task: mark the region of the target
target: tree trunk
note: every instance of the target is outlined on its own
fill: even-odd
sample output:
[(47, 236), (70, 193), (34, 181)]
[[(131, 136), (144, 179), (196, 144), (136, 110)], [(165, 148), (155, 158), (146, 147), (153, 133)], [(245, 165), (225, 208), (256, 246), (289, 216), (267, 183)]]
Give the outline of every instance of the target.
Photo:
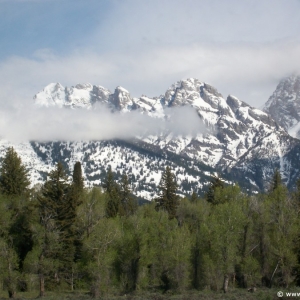
[(16, 294), (15, 288), (14, 285), (13, 279), (11, 273), (12, 275), (12, 266), (10, 260), (8, 264), (8, 269), (9, 275), (7, 279), (7, 283), (9, 298), (15, 298)]
[(74, 289), (74, 274), (72, 270), (71, 277), (71, 291), (75, 290)]
[(96, 277), (93, 283), (92, 284), (90, 291), (92, 298), (99, 298), (100, 294), (100, 284), (101, 280), (100, 275), (96, 275)]
[(226, 274), (224, 275), (223, 288), (224, 293), (227, 293), (228, 291), (229, 276)]
[(40, 292), (39, 296), (42, 297), (46, 296), (45, 295), (45, 286), (44, 275), (42, 274), (41, 273), (39, 277), (40, 285)]
[(15, 298), (16, 294), (17, 293), (13, 290), (8, 290), (9, 298)]
[[(39, 276), (39, 287), (40, 291), (39, 293), (39, 297), (44, 297), (45, 295), (45, 282), (44, 273), (44, 269), (43, 265), (44, 255), (43, 256), (44, 248), (43, 251), (40, 255), (39, 258), (39, 268), (38, 272)], [(45, 235), (45, 240), (46, 238), (46, 233)]]

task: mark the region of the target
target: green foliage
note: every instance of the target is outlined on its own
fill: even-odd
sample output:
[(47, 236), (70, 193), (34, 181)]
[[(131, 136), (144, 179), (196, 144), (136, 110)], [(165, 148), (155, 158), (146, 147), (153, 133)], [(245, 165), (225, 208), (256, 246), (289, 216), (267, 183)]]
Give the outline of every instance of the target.
[(121, 200), (120, 197), (120, 189), (119, 185), (115, 182), (111, 168), (109, 168), (107, 174), (106, 180), (104, 186), (105, 190), (106, 188), (107, 200), (106, 213), (107, 217), (111, 217), (113, 218), (117, 216), (118, 214)]
[(125, 293), (128, 293), (136, 290), (138, 285), (139, 265), (139, 261), (141, 257), (140, 248), (141, 238), (139, 228), (139, 222), (138, 217), (134, 216), (129, 218), (123, 219), (121, 220), (122, 224), (121, 238), (120, 238), (116, 249), (117, 251), (117, 255), (115, 263), (115, 268), (117, 277), (120, 284), (120, 290)]
[(89, 237), (93, 230), (95, 226), (96, 226), (100, 219), (104, 218), (106, 214), (106, 194), (102, 193), (101, 189), (97, 187), (93, 187), (90, 191), (84, 191), (82, 198), (83, 200), (77, 211), (77, 215), (78, 229), (80, 236), (84, 236)]
[(299, 223), (298, 216), (294, 204), (288, 194), (286, 187), (282, 185), (278, 185), (269, 196), (266, 202), (267, 208), (269, 211), (269, 226), (270, 250), (272, 254), (272, 270), (276, 270), (278, 275), (272, 273), (270, 279), (272, 285), (275, 279), (280, 283), (288, 284), (293, 281), (292, 270), (296, 263), (297, 257), (293, 247), (291, 247), (297, 239), (298, 235)]
[(192, 193), (190, 201), (193, 202), (193, 203), (198, 201), (199, 200), (198, 196), (195, 192), (194, 190), (193, 193)]
[(226, 200), (218, 198), (217, 198), (215, 194), (219, 192), (218, 191), (223, 189), (224, 188), (224, 184), (222, 180), (218, 177), (217, 176), (212, 178), (210, 185), (207, 192), (206, 191), (205, 197), (208, 202), (214, 205), (221, 203), (222, 203)]
[(84, 188), (84, 180), (82, 175), (82, 171), (81, 164), (80, 162), (76, 162), (74, 166), (72, 180), (73, 178), (73, 184), (78, 193), (81, 194), (83, 192)]
[[(40, 195), (37, 197), (38, 201), (40, 220), (44, 232), (42, 246), (39, 258), (39, 262), (42, 267), (40, 268), (39, 273), (40, 276), (45, 277), (46, 267), (44, 266), (48, 259), (56, 259), (57, 268), (55, 271), (58, 276), (67, 280), (73, 273), (77, 238), (76, 229), (77, 207), (79, 203), (78, 199), (80, 190), (75, 183), (73, 185), (69, 184), (63, 167), (61, 163), (57, 163), (56, 168), (49, 174), (49, 178), (42, 187)], [(58, 234), (56, 241), (53, 246), (53, 244), (49, 242), (53, 232)], [(71, 284), (71, 288), (73, 288), (73, 281)]]
[(13, 196), (20, 196), (26, 194), (28, 190), (30, 183), (28, 177), (28, 173), (21, 161), (20, 157), (18, 156), (13, 147), (8, 148), (4, 158), (2, 164), (0, 171), (0, 189), (1, 193), (6, 195)]
[(131, 192), (129, 183), (127, 175), (125, 173), (122, 177), (120, 184), (115, 181), (110, 167), (107, 173), (106, 180), (104, 184), (104, 188), (106, 189), (107, 200), (106, 209), (106, 217), (116, 217), (117, 215), (122, 216), (127, 216), (133, 215), (137, 208), (137, 202), (134, 198)]
[(121, 181), (120, 188), (120, 202), (118, 211), (119, 211), (120, 216), (127, 216), (127, 217), (134, 214), (137, 208), (137, 202), (134, 198), (131, 192), (129, 183), (128, 178), (126, 174), (124, 174)]
[(159, 209), (167, 211), (169, 215), (170, 220), (176, 216), (176, 211), (178, 204), (178, 196), (176, 195), (177, 189), (176, 179), (174, 174), (171, 172), (171, 168), (167, 166), (163, 174), (162, 175), (159, 186), (160, 196), (156, 199), (155, 199), (157, 203), (156, 208), (158, 211)]
[(8, 291), (9, 297), (13, 297), (15, 295), (17, 284), (17, 280), (20, 270), (22, 272), (23, 262), (27, 254), (32, 249), (32, 233), (30, 227), (30, 203), (28, 202), (29, 196), (29, 182), (26, 169), (24, 167), (20, 158), (12, 147), (7, 149), (0, 171), (0, 189), (1, 193), (0, 200), (1, 211), (0, 224), (0, 238), (2, 239), (1, 248), (1, 255), (5, 260), (5, 264), (2, 260), (3, 273), (6, 274), (3, 279), (4, 285)]
[(172, 289), (182, 290), (189, 286), (189, 274), (190, 266), (189, 261), (190, 255), (191, 239), (190, 234), (186, 226), (178, 227), (178, 222), (174, 219), (170, 219), (167, 211), (160, 211), (156, 214), (152, 206), (142, 206), (140, 213), (145, 217), (141, 219), (140, 230), (141, 230), (140, 253), (140, 265), (139, 287), (143, 289), (152, 288), (159, 288), (165, 291)]
[(282, 184), (281, 175), (278, 169), (276, 169), (273, 175), (273, 176), (270, 187), (270, 192), (273, 192), (275, 190)]
[(64, 225), (59, 223), (64, 221), (63, 219), (65, 211), (65, 204), (67, 201), (68, 189), (69, 187), (67, 182), (67, 178), (62, 164), (59, 162), (54, 170), (50, 172), (49, 176), (42, 188), (40, 197), (38, 198), (40, 207), (40, 211), (42, 219), (49, 217), (55, 220), (60, 227)]
[(3, 284), (3, 288), (5, 288), (8, 292), (10, 298), (13, 298), (15, 296), (17, 284), (18, 274), (19, 276), (18, 269), (18, 256), (16, 252), (15, 252), (12, 244), (10, 241), (6, 241), (2, 238), (0, 238), (0, 274)]
[(144, 295), (150, 291), (158, 293), (166, 293), (166, 299), (170, 293), (184, 293), (192, 289), (218, 291), (222, 288), (224, 277), (229, 277), (229, 291), (235, 291), (236, 295), (240, 295), (238, 288), (247, 288), (260, 285), (286, 287), (300, 282), (299, 201), (300, 197), (299, 186), (297, 191), (291, 194), (281, 181), (280, 174), (275, 172), (272, 187), (267, 193), (248, 196), (243, 193), (237, 185), (226, 185), (218, 178), (213, 179), (205, 198), (201, 199), (194, 193), (191, 198), (184, 198), (179, 201), (176, 192), (176, 182), (170, 168), (166, 168), (159, 186), (160, 194), (157, 200), (138, 207), (132, 197), (128, 177), (124, 174), (119, 184), (114, 180), (112, 171), (108, 169), (104, 192), (101, 188), (84, 189), (80, 163), (75, 164), (73, 174), (73, 181), (69, 183), (61, 164), (59, 162), (41, 189), (36, 188), (32, 190), (29, 201), (25, 192), (20, 195), (0, 194), (0, 281), (11, 297), (15, 296), (21, 283), (40, 291), (40, 296), (44, 295), (45, 290), (55, 290), (68, 288), (74, 290), (81, 288), (89, 289), (91, 296), (112, 298), (117, 294), (126, 294)]
[(115, 286), (115, 279), (112, 272), (113, 265), (117, 257), (116, 246), (121, 234), (121, 227), (118, 218), (103, 218), (98, 222), (90, 236), (85, 239), (84, 246), (85, 244), (84, 256), (82, 260), (82, 267), (88, 275), (90, 279), (90, 292), (95, 297), (101, 296), (102, 294), (112, 292)]

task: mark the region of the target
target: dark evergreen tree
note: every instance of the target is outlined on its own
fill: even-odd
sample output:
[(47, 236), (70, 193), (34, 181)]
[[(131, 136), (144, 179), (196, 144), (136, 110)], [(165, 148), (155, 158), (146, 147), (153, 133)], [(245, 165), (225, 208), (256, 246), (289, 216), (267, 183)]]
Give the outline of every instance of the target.
[(205, 195), (205, 199), (210, 203), (214, 205), (219, 204), (219, 200), (218, 202), (215, 196), (215, 193), (217, 189), (223, 189), (224, 187), (224, 183), (218, 176), (214, 176), (212, 179), (209, 187), (208, 190)]
[(107, 198), (106, 211), (106, 215), (108, 218), (112, 217), (116, 217), (119, 212), (120, 202), (120, 189), (119, 185), (115, 182), (111, 168), (109, 168), (107, 172), (106, 181), (105, 179), (104, 187), (106, 190)]
[(59, 162), (54, 170), (50, 174), (48, 179), (42, 188), (41, 195), (38, 199), (39, 203), (41, 219), (43, 220), (51, 218), (54, 221), (56, 230), (59, 232), (59, 246), (56, 253), (51, 252), (51, 256), (57, 258), (59, 265), (58, 273), (62, 273), (65, 278), (72, 270), (75, 254), (75, 245), (76, 235), (75, 231), (76, 213), (76, 208), (78, 203), (74, 197), (72, 186), (68, 183), (66, 175), (62, 164)]
[(194, 190), (191, 196), (190, 200), (192, 203), (196, 203), (198, 199), (198, 196), (195, 192)]
[(19, 196), (24, 194), (28, 191), (30, 183), (28, 176), (28, 172), (25, 168), (21, 161), (21, 158), (18, 156), (13, 147), (8, 148), (4, 158), (0, 172), (0, 187), (1, 193), (6, 195), (13, 196)]
[(278, 169), (276, 169), (273, 175), (270, 187), (270, 192), (273, 192), (275, 190), (282, 184), (281, 175)]
[(82, 174), (82, 169), (81, 164), (80, 162), (76, 162), (74, 166), (73, 173), (73, 177), (72, 175), (73, 181), (73, 186), (75, 190), (75, 191), (78, 195), (79, 198), (82, 193), (83, 193), (84, 187), (84, 180)]
[(171, 167), (167, 166), (162, 176), (159, 187), (160, 194), (156, 201), (157, 202), (156, 207), (157, 210), (162, 209), (168, 212), (170, 220), (176, 216), (176, 212), (178, 204), (178, 197), (176, 194), (177, 189), (177, 185), (175, 176), (171, 171)]
[(27, 202), (29, 194), (29, 188), (30, 182), (28, 178), (28, 173), (20, 158), (14, 150), (13, 147), (8, 148), (4, 159), (2, 165), (0, 177), (0, 185), (1, 193), (10, 197), (10, 207), (14, 212), (12, 215), (11, 226), (9, 231), (10, 237), (13, 241), (13, 245), (19, 257), (20, 268), (22, 269), (22, 264), (25, 257), (32, 247), (32, 242), (29, 218), (30, 214), (30, 207)]
[(120, 188), (120, 201), (119, 214), (122, 215), (128, 216), (134, 214), (137, 208), (137, 203), (132, 194), (130, 188), (128, 178), (126, 174), (125, 173), (122, 177)]
[[(297, 239), (295, 245), (295, 251), (297, 255), (297, 265), (295, 269), (296, 275), (295, 281), (297, 286), (300, 286), (300, 234)], [(296, 190), (293, 195), (294, 197), (295, 209), (296, 207), (298, 218), (300, 217), (300, 180), (299, 178), (296, 182)]]
[[(13, 147), (9, 147), (2, 162), (2, 166), (0, 172), (0, 192), (3, 194), (8, 205), (7, 207), (10, 212), (10, 220), (7, 220), (9, 225), (7, 227), (8, 231), (2, 236), (8, 245), (9, 252), (17, 254), (18, 269), (22, 272), (23, 262), (27, 254), (32, 248), (33, 243), (32, 234), (30, 227), (30, 207), (28, 204), (30, 182), (28, 178), (28, 172)], [(10, 298), (15, 294), (15, 283), (12, 276), (8, 276), (7, 286)], [(8, 274), (10, 274), (12, 270), (9, 270)]]
[[(80, 162), (76, 162), (74, 166), (72, 180), (72, 185), (70, 189), (69, 196), (68, 198), (69, 202), (70, 209), (73, 215), (73, 218), (77, 218), (77, 207), (83, 203), (82, 198), (83, 200), (84, 188), (84, 180), (82, 174), (82, 168)], [(81, 258), (82, 246), (82, 236), (83, 232), (78, 222), (74, 222), (76, 223), (68, 228), (69, 234), (69, 238), (73, 239), (75, 235), (74, 243), (75, 247), (75, 261)]]
[(294, 201), (298, 214), (300, 214), (300, 180), (299, 178), (296, 182), (296, 189), (292, 194)]
[(51, 173), (50, 171), (49, 177), (43, 186), (41, 192), (41, 196), (38, 198), (40, 206), (41, 215), (42, 219), (44, 215), (51, 216), (52, 219), (55, 220), (61, 230), (64, 228), (66, 208), (65, 206), (67, 202), (67, 198), (69, 190), (69, 184), (67, 183), (67, 179), (62, 163), (58, 162), (55, 169)]

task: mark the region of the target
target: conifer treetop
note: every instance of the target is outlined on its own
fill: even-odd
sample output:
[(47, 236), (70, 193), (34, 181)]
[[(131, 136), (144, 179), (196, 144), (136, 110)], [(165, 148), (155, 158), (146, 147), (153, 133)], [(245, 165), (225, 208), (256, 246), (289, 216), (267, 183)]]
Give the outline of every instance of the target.
[(13, 147), (9, 147), (7, 150), (4, 158), (2, 164), (0, 171), (0, 189), (3, 194), (14, 196), (19, 196), (24, 194), (28, 191), (30, 183), (28, 176), (28, 172), (25, 167), (22, 163), (21, 159), (16, 152)]

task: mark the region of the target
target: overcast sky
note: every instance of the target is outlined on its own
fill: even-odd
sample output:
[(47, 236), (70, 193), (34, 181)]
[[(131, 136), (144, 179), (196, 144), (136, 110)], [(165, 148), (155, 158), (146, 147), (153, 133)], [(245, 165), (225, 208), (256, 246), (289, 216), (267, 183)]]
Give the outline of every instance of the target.
[(177, 80), (194, 77), (215, 86), (224, 97), (231, 94), (256, 107), (263, 105), (274, 90), (281, 78), (300, 71), (300, 0), (153, 0), (149, 1), (135, 0), (0, 0), (0, 109), (5, 110), (17, 109), (33, 102), (32, 97), (50, 82), (59, 82), (65, 86), (89, 82), (96, 85), (101, 85), (113, 91), (116, 86), (122, 86), (129, 90), (132, 96), (137, 97), (142, 95), (157, 96), (164, 94), (168, 87)]

